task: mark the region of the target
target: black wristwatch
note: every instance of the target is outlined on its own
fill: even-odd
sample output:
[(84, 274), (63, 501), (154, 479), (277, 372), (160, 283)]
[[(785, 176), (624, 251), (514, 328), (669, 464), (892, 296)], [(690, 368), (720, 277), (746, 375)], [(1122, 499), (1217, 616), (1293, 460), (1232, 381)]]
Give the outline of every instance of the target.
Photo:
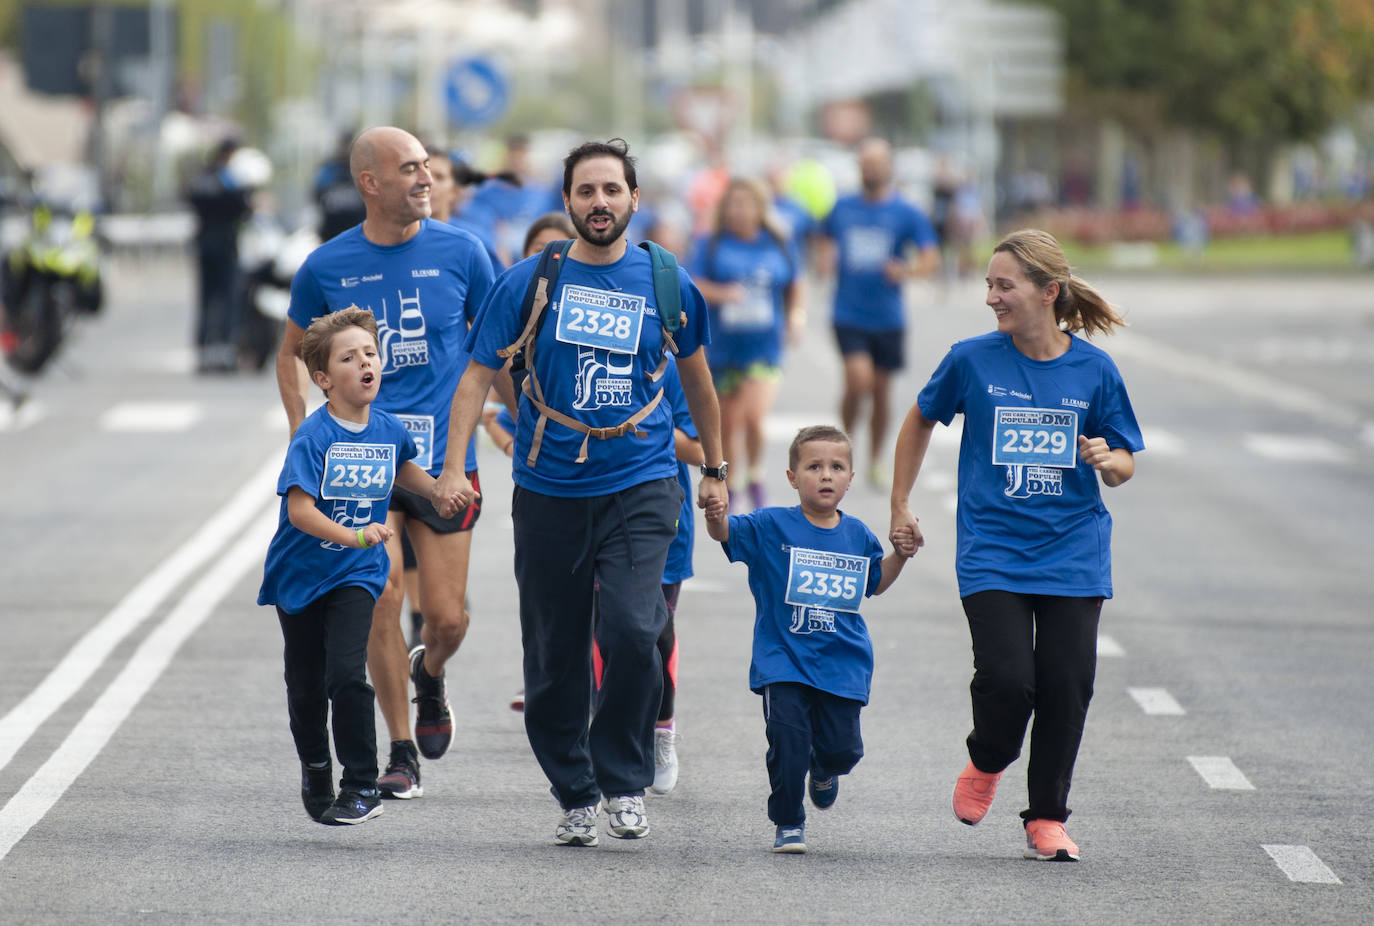
[(722, 481), (726, 480), (728, 472), (728, 462), (721, 462), (719, 466), (713, 467), (701, 463), (700, 470), (702, 476), (717, 479)]

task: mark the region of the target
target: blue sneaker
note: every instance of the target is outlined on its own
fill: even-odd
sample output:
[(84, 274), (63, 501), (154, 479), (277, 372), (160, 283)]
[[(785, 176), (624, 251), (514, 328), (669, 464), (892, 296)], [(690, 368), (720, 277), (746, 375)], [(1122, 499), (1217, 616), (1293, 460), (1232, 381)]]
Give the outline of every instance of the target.
[(807, 850), (804, 840), (804, 824), (799, 824), (795, 826), (777, 826), (776, 831), (775, 842), (773, 848), (773, 853), (790, 854), (804, 854)]
[(807, 791), (812, 803), (819, 810), (826, 810), (833, 806), (837, 798), (839, 787), (838, 775), (833, 775), (826, 778), (818, 778), (814, 767), (808, 776)]

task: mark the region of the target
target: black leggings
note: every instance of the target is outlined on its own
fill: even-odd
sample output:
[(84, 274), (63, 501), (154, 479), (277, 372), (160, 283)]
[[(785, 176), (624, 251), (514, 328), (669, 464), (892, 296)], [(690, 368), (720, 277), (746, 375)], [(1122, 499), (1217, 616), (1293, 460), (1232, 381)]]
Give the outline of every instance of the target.
[(1027, 725), (1034, 714), (1028, 772), (1029, 808), (1021, 813), (1023, 819), (1067, 820), (1067, 798), (1095, 678), (1097, 629), (1103, 599), (1020, 594), (1002, 591), (983, 591), (962, 599), (971, 634), (975, 669), (971, 685), (973, 729), (966, 740), (971, 761), (979, 770), (990, 773), (1001, 772), (1019, 756)]
[(284, 640), (284, 660), (290, 727), (301, 762), (320, 763), (330, 759), (328, 718), (331, 704), (335, 752), (343, 771), (340, 784), (345, 788), (374, 788), (378, 772), (375, 726), (375, 694), (366, 677), (366, 652), (376, 598), (369, 591), (356, 586), (346, 586), (326, 592), (297, 614), (277, 609)]
[(674, 625), (674, 619), (682, 582), (661, 585), (667, 609), (667, 621), (657, 641), (657, 646), (662, 662), (663, 692), (656, 721), (662, 722), (670, 720), (674, 717), (678, 653)]

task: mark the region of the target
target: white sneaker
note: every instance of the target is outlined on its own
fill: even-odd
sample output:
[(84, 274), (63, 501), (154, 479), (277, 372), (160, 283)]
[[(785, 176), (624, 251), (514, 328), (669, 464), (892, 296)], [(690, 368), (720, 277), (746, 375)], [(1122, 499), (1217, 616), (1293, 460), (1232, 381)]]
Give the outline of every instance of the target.
[(561, 820), (556, 829), (555, 836), (555, 844), (562, 845), (595, 847), (598, 843), (598, 835), (596, 826), (598, 807), (594, 804), (588, 806), (565, 809)]
[(675, 745), (679, 738), (673, 727), (654, 729), (654, 745), (655, 775), (650, 790), (657, 794), (666, 794), (672, 791), (675, 786), (678, 775), (678, 762)]
[(650, 828), (645, 809), (643, 796), (628, 796), (603, 797), (603, 806), (609, 817), (609, 828), (612, 836), (624, 839), (635, 839), (648, 835)]

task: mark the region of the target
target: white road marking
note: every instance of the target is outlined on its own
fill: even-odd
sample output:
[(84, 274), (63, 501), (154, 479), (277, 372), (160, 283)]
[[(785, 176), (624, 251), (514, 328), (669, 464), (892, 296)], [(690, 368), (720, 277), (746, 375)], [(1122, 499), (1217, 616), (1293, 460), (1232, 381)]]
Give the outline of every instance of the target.
[(1295, 882), (1329, 884), (1342, 884), (1341, 880), (1315, 853), (1311, 848), (1305, 845), (1266, 844), (1261, 846), (1290, 880)]
[(48, 812), (110, 740), (147, 691), (158, 680), (181, 645), (190, 637), (251, 568), (259, 564), (277, 521), (277, 505), (262, 510), (247, 532), (191, 587), (167, 617), (146, 638), (123, 669), (80, 720), (60, 746), (0, 811), (0, 860)]
[(10, 402), (6, 401), (0, 404), (0, 432), (17, 431), (31, 426), (45, 416), (46, 412), (42, 405), (33, 399), (29, 399), (16, 410)]
[(1164, 688), (1128, 688), (1127, 692), (1137, 703), (1147, 715), (1182, 715), (1186, 713), (1182, 706)]
[(1126, 656), (1124, 648), (1112, 637), (1104, 634), (1099, 634), (1097, 641), (1097, 647), (1096, 652), (1098, 657), (1122, 657)]
[(1288, 411), (1300, 413), (1313, 420), (1338, 427), (1356, 429), (1364, 423), (1366, 416), (1358, 407), (1343, 404), (1317, 392), (1290, 382), (1247, 370), (1218, 357), (1191, 353), (1174, 348), (1127, 329), (1113, 339), (1112, 352), (1115, 356), (1135, 359), (1171, 373), (1223, 387), (1240, 396)]
[(99, 424), (102, 430), (121, 432), (175, 432), (187, 430), (199, 420), (203, 413), (202, 406), (197, 402), (124, 402), (110, 408), (101, 416)]
[(1182, 456), (1185, 452), (1185, 443), (1179, 436), (1172, 432), (1161, 428), (1142, 428), (1142, 434), (1147, 453), (1173, 457)]
[(1286, 462), (1325, 463), (1351, 463), (1356, 458), (1351, 451), (1327, 439), (1308, 435), (1249, 433), (1243, 436), (1243, 445), (1251, 453), (1270, 459)]
[(1186, 759), (1212, 789), (1227, 790), (1255, 790), (1254, 786), (1229, 757), (1219, 756), (1190, 756)]
[(4, 768), (34, 732), (86, 683), (120, 643), (156, 609), (169, 594), (221, 550), (274, 493), (275, 481), (281, 465), (279, 455), (274, 455), (239, 490), (229, 503), (204, 522), (200, 530), (125, 595), (112, 610), (71, 647), (67, 654), (33, 691), (0, 719), (0, 769)]

